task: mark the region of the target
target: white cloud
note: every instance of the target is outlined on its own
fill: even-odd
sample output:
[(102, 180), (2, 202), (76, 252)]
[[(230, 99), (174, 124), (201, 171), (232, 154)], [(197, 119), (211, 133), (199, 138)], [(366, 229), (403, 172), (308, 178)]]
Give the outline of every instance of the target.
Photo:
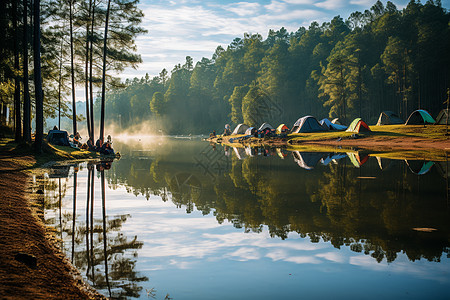
[(347, 260), (344, 257), (337, 252), (325, 252), (327, 253), (322, 253), (314, 255), (317, 257), (323, 258), (327, 260), (339, 263), (343, 263)]
[(312, 256), (297, 256), (293, 257), (290, 257), (285, 259), (285, 261), (300, 264), (307, 264), (305, 263), (312, 264), (319, 264), (323, 261), (321, 261)]
[(272, 1), (270, 4), (263, 6), (272, 13), (280, 13), (286, 11), (286, 10), (288, 6), (287, 4), (282, 2), (276, 1)]
[(355, 5), (363, 6), (365, 8), (363, 9), (368, 9), (375, 4), (375, 1), (371, 0), (352, 0), (348, 3)]
[(348, 4), (346, 0), (325, 0), (327, 1), (320, 2), (315, 4), (315, 6), (328, 10), (334, 10), (339, 9), (344, 7)]
[(299, 5), (310, 5), (314, 3), (316, 1), (314, 0), (285, 0), (283, 1), (290, 4)]
[(240, 3), (231, 4), (223, 6), (221, 7), (225, 10), (232, 12), (237, 15), (242, 17), (243, 16), (255, 15), (259, 11), (261, 6), (259, 3), (251, 2), (238, 2)]
[(240, 261), (257, 260), (261, 258), (261, 255), (257, 249), (253, 248), (246, 247), (242, 247), (233, 252), (229, 254), (229, 257), (236, 258), (236, 260)]

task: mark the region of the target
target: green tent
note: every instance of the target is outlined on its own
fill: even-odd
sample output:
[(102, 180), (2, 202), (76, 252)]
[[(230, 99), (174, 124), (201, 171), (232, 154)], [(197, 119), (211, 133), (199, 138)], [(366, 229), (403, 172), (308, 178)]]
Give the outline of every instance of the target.
[(435, 121), (432, 117), (427, 111), (420, 109), (411, 113), (411, 114), (405, 124), (406, 125), (423, 125), (428, 123), (429, 124), (433, 124), (436, 122)]
[(353, 120), (346, 131), (349, 132), (357, 132), (355, 133), (364, 132), (369, 132), (371, 131), (368, 125), (360, 118), (357, 118)]

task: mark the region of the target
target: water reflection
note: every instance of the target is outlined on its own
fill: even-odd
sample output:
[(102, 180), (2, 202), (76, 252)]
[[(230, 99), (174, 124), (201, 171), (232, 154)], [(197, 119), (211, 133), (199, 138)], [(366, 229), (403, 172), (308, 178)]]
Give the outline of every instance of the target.
[[(179, 207), (184, 206), (189, 214), (195, 207), (206, 215), (213, 211), (218, 222), (231, 221), (236, 228), (243, 228), (249, 232), (261, 232), (263, 226), (267, 226), (271, 236), (285, 239), (290, 232), (296, 232), (305, 237), (309, 237), (313, 243), (320, 240), (329, 241), (336, 249), (346, 245), (353, 251), (366, 253), (379, 262), (385, 259), (389, 262), (394, 261), (398, 253), (405, 252), (412, 261), (422, 258), (438, 262), (443, 253), (448, 253), (449, 219), (446, 178), (437, 177), (438, 172), (432, 172), (435, 162), (406, 160), (394, 161), (360, 152), (332, 153), (289, 151), (283, 148), (257, 147), (253, 148), (211, 147), (206, 144), (196, 144), (196, 149), (182, 149), (174, 147), (163, 155), (144, 160), (140, 157), (128, 156), (112, 166), (112, 172), (106, 174), (112, 185), (125, 185), (130, 193), (145, 195), (148, 200), (151, 195), (163, 195), (165, 201), (170, 200)], [(431, 227), (439, 230), (425, 235), (411, 229), (419, 227)], [(298, 172), (296, 165), (309, 172)], [(418, 180), (419, 175), (424, 177)]]
[[(91, 163), (63, 167), (68, 169), (72, 167), (73, 188), (72, 211), (63, 211), (62, 207), (68, 207), (62, 203), (62, 199), (69, 200), (65, 195), (69, 184), (68, 171), (55, 177), (55, 171), (50, 169), (48, 179), (43, 178), (45, 194), (45, 221), (49, 224), (55, 225), (57, 231), (61, 238), (61, 247), (68, 255), (70, 252), (72, 262), (85, 277), (88, 282), (95, 288), (111, 298), (138, 297), (142, 287), (139, 282), (148, 281), (147, 277), (140, 275), (135, 269), (137, 250), (142, 248), (143, 243), (137, 240), (137, 235), (130, 239), (122, 233), (122, 226), (131, 215), (125, 214), (111, 216), (107, 214), (107, 196), (105, 192), (105, 171), (111, 167), (111, 162), (103, 162), (96, 164)], [(86, 195), (85, 216), (77, 216), (77, 203), (78, 173), (81, 168), (81, 172), (87, 166)], [(95, 210), (95, 202), (101, 200), (101, 212)], [(95, 182), (100, 181), (100, 191), (96, 190)], [(62, 241), (72, 241), (69, 249)], [(101, 197), (96, 196), (100, 192)], [(83, 206), (80, 202), (78, 205)]]
[[(239, 246), (238, 250), (231, 251), (226, 256), (241, 260), (254, 260), (266, 257), (274, 260), (300, 264), (317, 264), (323, 260), (342, 263), (346, 260), (336, 253), (326, 252), (308, 256), (288, 253), (289, 249), (308, 251), (322, 249), (325, 242), (345, 253), (346, 249), (354, 254), (348, 264), (369, 266), (373, 269), (384, 269), (384, 263), (392, 263), (406, 257), (412, 262), (422, 260), (438, 262), (449, 254), (450, 224), (450, 208), (448, 200), (448, 163), (417, 160), (391, 160), (360, 152), (328, 153), (290, 151), (285, 148), (258, 147), (252, 148), (212, 147), (208, 144), (191, 140), (159, 143), (153, 146), (114, 144), (123, 155), (119, 162), (99, 164), (86, 163), (71, 167), (67, 178), (47, 178), (45, 189), (46, 222), (54, 224), (75, 264), (93, 286), (112, 298), (144, 296), (143, 285), (151, 293), (155, 292), (153, 282), (139, 273), (137, 253), (145, 245), (134, 236), (135, 231), (149, 248), (143, 253), (147, 260), (155, 264), (145, 268), (163, 270), (174, 264), (187, 269), (191, 261), (179, 258), (194, 257), (201, 261), (212, 252), (220, 253), (220, 248)], [(193, 228), (219, 227), (227, 222), (249, 234), (231, 233), (205, 233), (199, 237), (192, 235)], [(172, 204), (186, 212), (186, 219), (171, 217), (173, 212), (164, 212), (168, 217), (156, 221), (152, 216), (163, 213), (153, 209), (158, 205)], [(120, 195), (121, 211), (113, 216), (110, 211), (113, 191), (123, 189), (129, 196)], [(128, 239), (123, 227), (133, 214), (133, 221), (140, 214), (144, 215)], [(196, 211), (215, 217), (214, 226), (197, 216)], [(267, 235), (281, 241), (262, 242), (256, 237)], [(132, 198), (142, 201), (139, 208), (127, 207)], [(264, 257), (251, 248), (262, 248), (270, 249)], [(73, 197), (64, 196), (73, 179)], [(176, 257), (171, 260), (161, 262), (154, 257)], [(72, 213), (61, 211), (61, 207), (71, 207)], [(172, 237), (171, 232), (179, 232), (178, 239)], [(302, 241), (294, 240), (291, 236), (300, 236)], [(215, 261), (218, 257), (208, 257), (207, 261)]]

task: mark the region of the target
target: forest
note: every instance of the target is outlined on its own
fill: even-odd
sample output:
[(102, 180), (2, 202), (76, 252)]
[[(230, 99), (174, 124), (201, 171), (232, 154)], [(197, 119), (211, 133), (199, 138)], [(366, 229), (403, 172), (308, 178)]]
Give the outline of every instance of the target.
[[(135, 37), (147, 31), (139, 26), (144, 15), (137, 5), (140, 0), (25, 0), (21, 1), (7, 0), (0, 2), (0, 10), (2, 14), (0, 21), (0, 38), (3, 42), (0, 47), (0, 118), (2, 126), (7, 125), (13, 129), (16, 141), (32, 142), (31, 128), (35, 128), (35, 142), (36, 150), (41, 151), (45, 120), (49, 118), (58, 118), (57, 127), (61, 127), (61, 118), (69, 118), (72, 124), (63, 128), (71, 133), (78, 132), (78, 123), (84, 122), (88, 136), (94, 140), (94, 136), (103, 141), (105, 125), (105, 91), (113, 86), (123, 86), (119, 78), (113, 76), (128, 67), (135, 67), (142, 61), (140, 55), (136, 53)], [(77, 87), (84, 87), (84, 115), (77, 113), (76, 92)], [(99, 101), (99, 115), (94, 116), (94, 101)]]
[[(377, 1), (369, 10), (352, 12), (346, 20), (339, 16), (322, 24), (313, 21), (308, 28), (301, 27), (295, 32), (289, 32), (284, 28), (269, 31), (266, 38), (257, 33), (244, 33), (243, 38), (235, 38), (226, 48), (218, 46), (211, 58), (204, 58), (195, 63), (190, 55), (169, 72), (166, 68), (153, 78), (147, 75), (122, 82), (111, 75), (114, 71), (120, 71), (127, 67), (136, 67), (141, 60), (134, 43), (136, 36), (146, 31), (138, 25), (143, 17), (136, 1), (112, 1), (115, 9), (111, 10), (111, 34), (108, 43), (106, 68), (101, 67), (104, 22), (106, 11), (103, 1), (69, 1), (74, 7), (73, 14), (66, 8), (66, 1), (58, 5), (58, 0), (43, 0), (43, 4), (55, 9), (46, 9), (41, 21), (43, 25), (43, 84), (45, 99), (45, 117), (57, 117), (59, 104), (62, 114), (71, 118), (75, 130), (77, 120), (80, 128), (87, 128), (90, 136), (94, 136), (94, 120), (100, 115), (106, 116), (106, 126), (114, 125), (122, 129), (132, 128), (143, 122), (151, 122), (154, 130), (170, 134), (197, 134), (210, 132), (214, 129), (220, 131), (226, 123), (234, 125), (243, 122), (249, 125), (259, 125), (264, 121), (276, 126), (282, 122), (290, 126), (299, 118), (306, 115), (335, 118), (339, 117), (344, 124), (356, 117), (361, 117), (370, 124), (374, 124), (381, 111), (392, 110), (405, 119), (415, 109), (426, 109), (435, 117), (444, 107), (450, 83), (450, 39), (449, 14), (439, 1), (410, 1), (406, 7), (400, 10), (391, 2)], [(15, 80), (26, 82), (22, 68), (16, 68), (13, 49), (3, 46), (0, 70), (1, 85), (0, 98), (3, 107), (13, 107), (15, 96)], [(82, 110), (75, 112), (76, 104), (70, 105), (71, 77), (75, 85), (85, 87), (86, 103)], [(111, 71), (106, 74), (106, 84), (100, 93), (102, 71)], [(13, 39), (14, 30), (3, 32), (5, 39)], [(66, 60), (70, 56), (70, 44), (74, 49), (72, 65)], [(1, 25), (13, 29), (14, 18)], [(68, 25), (73, 23), (73, 35), (67, 34)], [(1, 3), (12, 8), (14, 0)], [(1, 118), (5, 119), (5, 109), (1, 109)], [(18, 118), (15, 124), (21, 124), (20, 113)]]
[(107, 115), (123, 127), (132, 127), (144, 120), (158, 120), (166, 133), (208, 133), (214, 129), (222, 131), (224, 124), (229, 123), (235, 125), (242, 122), (255, 127), (266, 121), (275, 126), (284, 122), (290, 127), (299, 118), (306, 115), (312, 115), (318, 118), (337, 117), (347, 124), (357, 117), (361, 117), (370, 124), (374, 124), (381, 111), (390, 110), (396, 112), (405, 120), (414, 109), (427, 109), (434, 117), (444, 108), (450, 81), (450, 49), (449, 12), (437, 1), (429, 1), (424, 4), (412, 0), (404, 10), (399, 10), (390, 1), (384, 6), (379, 0), (368, 11), (352, 13), (346, 21), (337, 15), (331, 21), (320, 25), (314, 21), (308, 28), (302, 28), (290, 33), (283, 28), (269, 31), (266, 40), (259, 34), (244, 34), (244, 38), (235, 38), (226, 49), (219, 45), (211, 59), (204, 58), (194, 65), (191, 57), (187, 56), (185, 63), (176, 65), (169, 74), (164, 68), (158, 76), (151, 79), (147, 76), (126, 81), (127, 88), (111, 91), (107, 97)]

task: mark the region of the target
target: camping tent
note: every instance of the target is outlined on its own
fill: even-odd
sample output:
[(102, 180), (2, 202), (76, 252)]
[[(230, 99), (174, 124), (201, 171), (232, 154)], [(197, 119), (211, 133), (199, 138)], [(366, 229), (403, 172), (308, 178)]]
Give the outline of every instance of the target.
[(238, 124), (232, 133), (232, 134), (236, 135), (237, 134), (245, 134), (246, 130), (250, 127), (246, 125), (241, 123), (239, 124)]
[(376, 125), (378, 126), (383, 125), (404, 124), (404, 120), (401, 119), (398, 115), (391, 111), (385, 111), (381, 112), (377, 123)]
[(347, 126), (342, 125), (338, 124), (334, 124), (328, 119), (327, 118), (320, 120), (319, 124), (320, 123), (324, 128), (324, 129), (331, 130), (346, 130), (347, 128)]
[(286, 133), (289, 132), (289, 128), (284, 124), (282, 124), (278, 126), (276, 130), (276, 134)]
[(239, 160), (245, 159), (247, 156), (247, 155), (244, 148), (233, 147), (233, 150), (236, 156)]
[(444, 109), (440, 111), (436, 119), (435, 125), (436, 124), (450, 124), (450, 117), (448, 113), (448, 109)]
[(429, 172), (434, 164), (434, 162), (432, 161), (425, 161), (405, 160), (406, 163), (411, 172), (416, 175), (423, 175)]
[(294, 159), (295, 162), (302, 168), (309, 170), (313, 169), (322, 158), (324, 154), (325, 153), (315, 152), (303, 152), (296, 151), (292, 152)]
[(277, 155), (282, 159), (284, 159), (288, 154), (286, 150), (281, 148), (276, 148)]
[(358, 168), (369, 160), (369, 155), (367, 154), (361, 154), (357, 152), (356, 153), (348, 152), (347, 155), (354, 166)]
[(369, 132), (371, 131), (368, 125), (360, 118), (357, 118), (353, 120), (346, 131), (349, 132), (354, 132), (358, 133), (363, 132)]
[(275, 129), (268, 123), (263, 123), (258, 129), (258, 131), (262, 131), (267, 129), (271, 130)]
[(256, 129), (254, 127), (250, 127), (245, 131), (245, 135), (253, 135), (255, 133)]
[(54, 144), (55, 145), (66, 146), (70, 146), (69, 140), (67, 131), (55, 130), (51, 130), (48, 132), (47, 139), (48, 143)]
[(312, 132), (325, 131), (325, 130), (319, 123), (315, 117), (310, 116), (306, 116), (301, 118), (300, 118), (295, 122), (293, 127), (291, 131), (291, 133), (305, 133)]
[(334, 124), (342, 125), (339, 120), (339, 118), (334, 118), (331, 122)]
[(411, 113), (408, 119), (405, 124), (406, 125), (423, 125), (428, 123), (429, 124), (433, 124), (436, 122), (435, 121), (427, 111), (420, 109)]
[(331, 154), (331, 153), (324, 157), (319, 161), (324, 165), (328, 165), (331, 162), (337, 163), (338, 160), (343, 158), (347, 157), (347, 154), (345, 153), (335, 153)]

